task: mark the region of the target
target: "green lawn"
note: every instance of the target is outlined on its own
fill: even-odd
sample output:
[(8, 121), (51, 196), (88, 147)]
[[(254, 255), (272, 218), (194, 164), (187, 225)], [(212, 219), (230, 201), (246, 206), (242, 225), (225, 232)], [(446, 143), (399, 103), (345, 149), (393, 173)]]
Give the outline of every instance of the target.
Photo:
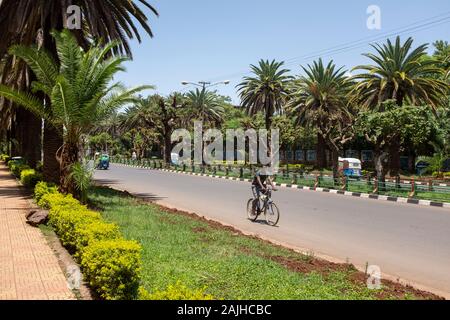
[(359, 299), (392, 298), (414, 298), (414, 292), (410, 289), (404, 288), (394, 294), (393, 284), (385, 285), (383, 291), (374, 291), (366, 288), (363, 274), (356, 272), (352, 266), (344, 265), (335, 265), (315, 258), (311, 255), (302, 255), (281, 247), (269, 244), (261, 240), (241, 235), (234, 231), (186, 214), (172, 212), (156, 205), (143, 202), (106, 188), (97, 188), (90, 193), (90, 202), (95, 208), (99, 209), (107, 220), (117, 223), (125, 237), (139, 241), (143, 248), (143, 265), (142, 272), (143, 284), (147, 290), (163, 289), (179, 280), (192, 288), (207, 287), (206, 292), (217, 298), (232, 299)]

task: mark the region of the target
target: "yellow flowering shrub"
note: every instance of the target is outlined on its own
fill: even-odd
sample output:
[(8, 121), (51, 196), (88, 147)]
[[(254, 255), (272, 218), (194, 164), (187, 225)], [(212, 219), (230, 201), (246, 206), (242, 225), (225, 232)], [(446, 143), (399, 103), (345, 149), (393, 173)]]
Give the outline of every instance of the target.
[(180, 281), (177, 282), (168, 286), (165, 290), (161, 291), (156, 291), (150, 294), (145, 288), (141, 287), (139, 289), (139, 299), (142, 300), (214, 300), (213, 296), (205, 293), (206, 288), (198, 289), (193, 290), (189, 288)]
[(111, 240), (95, 241), (84, 248), (81, 257), (81, 266), (84, 273), (89, 281), (90, 285), (102, 299), (111, 300), (127, 300), (137, 298), (140, 279), (140, 272), (141, 248), (138, 242), (120, 239), (115, 240)]

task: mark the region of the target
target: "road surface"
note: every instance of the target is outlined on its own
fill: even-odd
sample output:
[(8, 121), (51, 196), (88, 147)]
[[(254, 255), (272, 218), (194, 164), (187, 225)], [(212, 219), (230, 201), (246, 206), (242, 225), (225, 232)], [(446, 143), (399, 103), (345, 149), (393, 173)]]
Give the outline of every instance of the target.
[(336, 258), (341, 261), (348, 261), (360, 267), (367, 264), (380, 266), (382, 273), (400, 278), (419, 286), (450, 297), (450, 210), (446, 209), (352, 197), (297, 189), (281, 188), (273, 196), (281, 211), (281, 217), (278, 227), (271, 227), (263, 223), (253, 223), (246, 219), (246, 203), (251, 194), (249, 183), (144, 169), (132, 168), (112, 164), (109, 171), (96, 171), (95, 178), (100, 182), (153, 200), (161, 204), (196, 213), (200, 215), (232, 225), (246, 232), (255, 233), (265, 238), (280, 242), (292, 247), (310, 250), (317, 254)]

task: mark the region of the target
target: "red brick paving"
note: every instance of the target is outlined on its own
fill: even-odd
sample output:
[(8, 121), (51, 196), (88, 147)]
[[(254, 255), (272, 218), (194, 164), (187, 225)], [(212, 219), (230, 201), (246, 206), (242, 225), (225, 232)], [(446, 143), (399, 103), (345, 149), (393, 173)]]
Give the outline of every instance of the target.
[(66, 279), (57, 258), (39, 229), (28, 225), (25, 216), (29, 209), (29, 202), (20, 190), (16, 181), (10, 174), (5, 166), (1, 163), (0, 168), (0, 300), (56, 300), (75, 299), (74, 295), (68, 288)]

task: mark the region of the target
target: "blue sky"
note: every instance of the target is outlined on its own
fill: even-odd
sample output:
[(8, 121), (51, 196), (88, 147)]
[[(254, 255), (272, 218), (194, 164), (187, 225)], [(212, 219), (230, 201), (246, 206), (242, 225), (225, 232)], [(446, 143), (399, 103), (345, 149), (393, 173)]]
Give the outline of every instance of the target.
[[(231, 80), (231, 85), (217, 87), (218, 93), (231, 96), (235, 103), (239, 102), (235, 87), (249, 69), (249, 65), (257, 63), (261, 58), (268, 59), (287, 60), (287, 66), (295, 75), (301, 72), (300, 66), (311, 62), (321, 56), (327, 61), (332, 59), (340, 66), (345, 66), (349, 69), (356, 65), (369, 62), (361, 53), (370, 50), (368, 44), (373, 38), (382, 37), (387, 33), (400, 31), (404, 27), (424, 27), (403, 32), (402, 37), (413, 36), (416, 44), (430, 43), (438, 39), (450, 40), (450, 18), (437, 22), (450, 16), (450, 0), (444, 0), (351, 0), (333, 1), (318, 0), (314, 1), (284, 0), (275, 1), (263, 0), (229, 0), (225, 1), (213, 0), (150, 0), (160, 13), (159, 19), (151, 15), (150, 21), (155, 37), (145, 36), (142, 44), (132, 41), (134, 60), (126, 64), (127, 72), (121, 74), (116, 78), (129, 86), (151, 84), (157, 87), (156, 92), (164, 95), (174, 91), (185, 91), (193, 88), (180, 85), (182, 81), (210, 81)], [(365, 24), (369, 15), (365, 12), (369, 5), (378, 5), (381, 10), (381, 30), (369, 30)], [(355, 47), (326, 54), (317, 51), (324, 50), (362, 39)], [(425, 25), (434, 21), (437, 23)]]

